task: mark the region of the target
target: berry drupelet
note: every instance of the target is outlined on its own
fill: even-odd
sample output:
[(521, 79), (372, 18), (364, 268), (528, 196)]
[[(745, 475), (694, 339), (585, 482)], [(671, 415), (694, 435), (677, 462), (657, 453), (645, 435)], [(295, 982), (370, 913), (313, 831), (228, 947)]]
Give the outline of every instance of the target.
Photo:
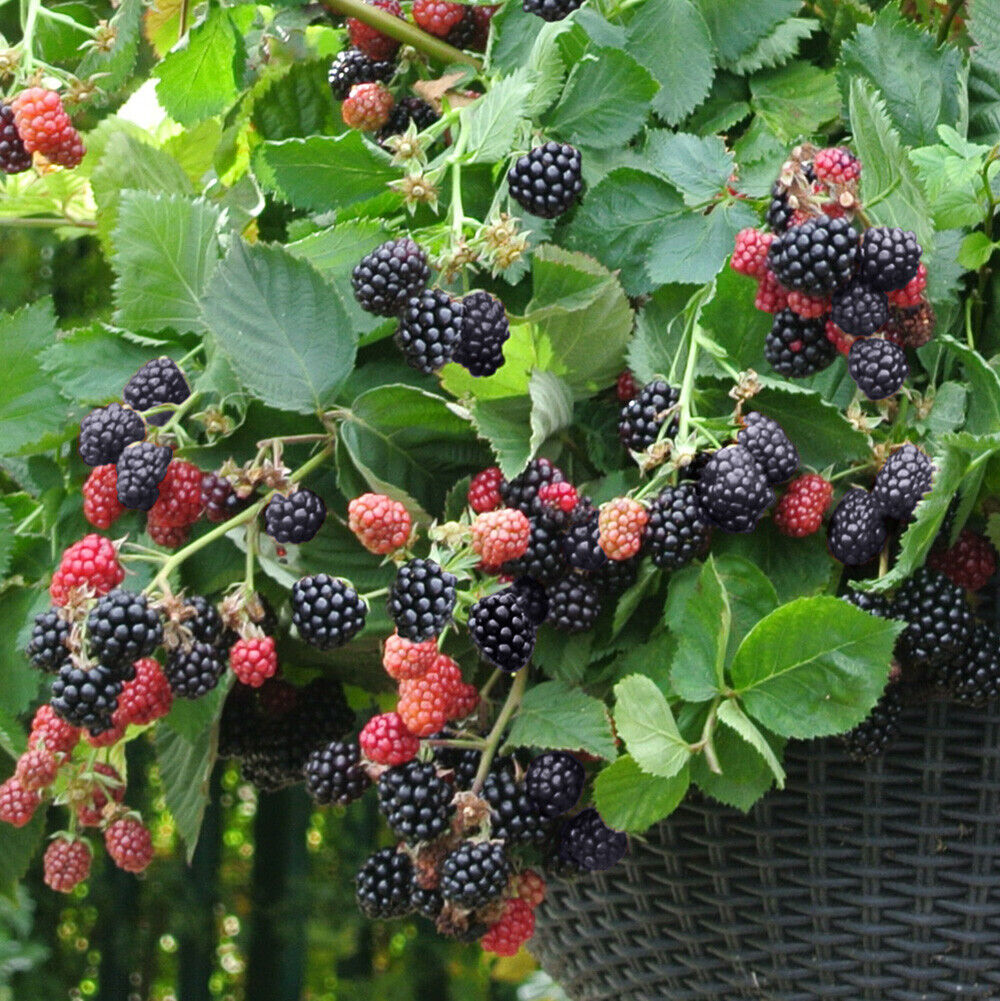
[(512, 844), (543, 844), (549, 840), (552, 832), (551, 820), (527, 793), (522, 782), (518, 782), (511, 770), (507, 768), (495, 768), (485, 781), (481, 795), (490, 807), (490, 830), (493, 837)]
[(26, 652), (33, 666), (45, 672), (54, 673), (70, 660), (70, 651), (68, 646), (71, 630), (71, 623), (54, 607), (36, 615)]
[(677, 569), (684, 566), (706, 549), (710, 538), (711, 527), (701, 507), (696, 486), (690, 483), (682, 483), (675, 486), (667, 486), (650, 504), (648, 510), (649, 517), (645, 532), (644, 547), (657, 567), (668, 570)]
[(965, 592), (938, 571), (922, 567), (900, 586), (891, 607), (892, 617), (906, 622), (907, 626), (897, 639), (896, 656), (905, 667), (939, 666), (963, 654), (968, 647), (973, 635), (973, 616), (965, 598)]
[(316, 803), (323, 804), (334, 804), (344, 806), (360, 798), (372, 783), (360, 758), (360, 750), (357, 743), (338, 741), (333, 741), (312, 751), (304, 768), (306, 790)]
[(870, 287), (862, 280), (855, 280), (839, 289), (833, 294), (831, 302), (830, 318), (843, 332), (856, 336), (866, 336), (872, 334), (885, 324), (889, 319), (888, 300), (884, 292)]
[(734, 445), (717, 450), (707, 462), (697, 482), (697, 496), (707, 520), (725, 532), (740, 533), (752, 531), (767, 508), (773, 501), (774, 495), (764, 472), (751, 452), (742, 445)]
[(385, 848), (376, 852), (365, 861), (356, 877), (356, 896), (360, 909), (367, 918), (374, 920), (385, 920), (403, 916), (411, 912), (413, 907), (411, 897), (414, 884), (413, 866), (409, 857), (393, 848)]
[(435, 764), (411, 761), (385, 770), (378, 781), (378, 796), (379, 808), (393, 833), (410, 844), (431, 840), (448, 830), (454, 810), (452, 803), (454, 789), (438, 775)]
[(881, 227), (871, 227), (864, 232), (858, 259), (858, 275), (872, 288), (888, 292), (904, 288), (917, 275), (922, 251), (914, 233), (897, 228)]
[(150, 654), (163, 639), (163, 628), (158, 612), (149, 606), (145, 595), (118, 588), (100, 598), (87, 619), (87, 641), (91, 654), (103, 664), (114, 668), (131, 667), (131, 663)]
[(743, 417), (744, 425), (737, 435), (737, 443), (748, 449), (757, 461), (771, 484), (779, 484), (788, 481), (795, 473), (799, 466), (799, 455), (794, 445), (778, 422), (754, 410)]
[(900, 692), (897, 686), (890, 685), (873, 708), (869, 716), (851, 730), (844, 734), (840, 738), (849, 757), (856, 762), (866, 761), (882, 753), (899, 731), (903, 705)]
[(501, 499), (505, 506), (517, 508), (530, 517), (544, 513), (545, 505), (537, 495), (543, 485), (565, 481), (564, 473), (546, 458), (538, 458), (530, 461), (522, 472), (510, 480), (501, 479), (499, 490)]
[(440, 869), (440, 889), (445, 900), (459, 907), (471, 909), (478, 908), (500, 897), (506, 888), (510, 872), (510, 865), (502, 845), (491, 842), (477, 842), (465, 841), (445, 857)]
[(594, 808), (588, 808), (564, 824), (560, 834), (558, 855), (583, 871), (603, 871), (611, 868), (623, 858), (628, 850), (628, 840), (625, 834), (608, 827)]
[(851, 347), (848, 356), (848, 371), (860, 390), (871, 400), (880, 400), (895, 395), (902, 387), (910, 371), (904, 349), (891, 341), (880, 338), (872, 337), (856, 340)]
[(510, 335), (509, 321), (502, 303), (495, 297), (484, 291), (475, 291), (462, 298), (463, 313), (460, 340), (452, 359), (464, 367), (474, 376), (479, 377), (493, 375), (504, 363), (503, 347)]
[(13, 108), (5, 102), (0, 101), (0, 169), (4, 174), (11, 175), (22, 173), (30, 169), (33, 162), (32, 155), (26, 150), (15, 123), (15, 114)]
[(828, 527), (828, 544), (832, 557), (849, 566), (863, 565), (878, 556), (885, 543), (887, 535), (884, 512), (872, 494), (862, 488), (852, 488), (846, 492), (834, 509)]
[(116, 462), (117, 486), (117, 497), (123, 507), (133, 510), (149, 511), (159, 498), (159, 487), (166, 474), (172, 458), (172, 451), (168, 447), (147, 442), (139, 442), (124, 449)]
[(482, 656), (493, 665), (509, 673), (516, 673), (528, 663), (533, 653), (536, 637), (536, 627), (524, 602), (512, 588), (479, 599), (469, 611), (468, 626), (470, 638)]
[(768, 253), (769, 266), (783, 287), (813, 294), (829, 293), (850, 279), (858, 252), (858, 234), (847, 219), (819, 215), (789, 229), (775, 238)]
[(66, 722), (74, 726), (88, 729), (94, 736), (112, 728), (112, 718), (123, 683), (120, 673), (100, 664), (85, 668), (67, 662), (60, 669), (52, 684), (51, 704), (56, 713)]
[(200, 698), (216, 687), (226, 668), (226, 664), (222, 652), (214, 645), (195, 640), (191, 645), (178, 647), (169, 654), (164, 669), (164, 673), (174, 695), (182, 698), (193, 699)]
[(934, 465), (926, 454), (911, 443), (905, 443), (901, 448), (891, 454), (877, 474), (872, 489), (872, 495), (887, 515), (900, 520), (908, 520), (921, 498), (931, 489), (934, 471)]
[(526, 791), (543, 816), (553, 818), (566, 813), (576, 805), (582, 795), (586, 776), (584, 767), (577, 758), (565, 751), (554, 750), (544, 752), (532, 760), (526, 772), (524, 781)]
[(765, 358), (777, 374), (792, 378), (804, 378), (828, 367), (837, 356), (837, 349), (827, 337), (825, 320), (821, 319), (804, 319), (789, 309), (782, 309), (775, 314), (772, 327), (765, 339)]
[(555, 582), (547, 591), (549, 606), (548, 622), (556, 629), (567, 632), (585, 632), (593, 626), (601, 610), (601, 602), (599, 590), (595, 583), (578, 574), (570, 574)]
[(348, 48), (338, 53), (331, 64), (328, 74), (328, 81), (334, 98), (342, 101), (347, 98), (352, 87), (359, 83), (377, 82), (388, 83), (393, 77), (395, 70), (395, 63), (389, 60), (374, 60), (356, 48)]

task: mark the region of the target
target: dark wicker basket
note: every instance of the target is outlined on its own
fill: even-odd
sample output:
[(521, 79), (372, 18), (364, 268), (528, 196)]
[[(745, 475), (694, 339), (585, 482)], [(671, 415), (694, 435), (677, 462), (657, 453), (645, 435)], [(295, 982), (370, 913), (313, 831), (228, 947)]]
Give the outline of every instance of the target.
[(553, 883), (531, 948), (574, 1001), (807, 1001), (820, 998), (858, 1001), (929, 1001), (1000, 998), (1000, 708), (973, 710), (939, 703), (906, 711), (902, 736), (884, 757), (863, 767), (847, 761), (835, 740), (792, 745), (787, 752), (788, 788), (768, 796), (748, 815), (693, 797), (648, 835), (648, 843), (634, 841), (629, 858), (612, 872), (570, 883)]

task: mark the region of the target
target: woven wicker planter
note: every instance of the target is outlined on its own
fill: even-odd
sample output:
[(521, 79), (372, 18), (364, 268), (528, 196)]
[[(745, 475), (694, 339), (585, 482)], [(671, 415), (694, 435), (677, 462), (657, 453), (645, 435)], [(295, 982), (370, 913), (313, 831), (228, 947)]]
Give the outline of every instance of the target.
[(972, 710), (936, 704), (907, 712), (903, 735), (883, 759), (864, 767), (847, 762), (834, 740), (791, 746), (788, 753), (789, 788), (766, 798), (747, 816), (694, 797), (651, 833), (647, 844), (634, 842), (629, 859), (607, 875), (552, 886), (531, 948), (574, 1001), (812, 1001), (819, 998), (858, 1001), (931, 1001), (1000, 998), (1000, 710)]

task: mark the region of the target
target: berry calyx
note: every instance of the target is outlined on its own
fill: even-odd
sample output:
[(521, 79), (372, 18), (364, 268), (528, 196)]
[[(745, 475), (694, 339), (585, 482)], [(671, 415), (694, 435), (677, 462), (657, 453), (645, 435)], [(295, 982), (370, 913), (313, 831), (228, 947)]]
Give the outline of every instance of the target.
[(369, 552), (378, 555), (386, 555), (404, 547), (408, 542), (412, 526), (411, 519), (405, 505), (384, 495), (368, 492), (352, 500), (348, 505), (349, 528)]
[(818, 531), (822, 524), (823, 518), (832, 500), (833, 485), (818, 474), (807, 474), (792, 481), (776, 507), (774, 515), (775, 526), (782, 534), (794, 538), (802, 538), (813, 534)]
[(240, 682), (254, 688), (258, 688), (277, 673), (278, 660), (273, 637), (267, 636), (239, 640), (230, 648), (229, 655), (230, 667)]
[(642, 546), (644, 532), (649, 519), (649, 511), (639, 502), (629, 497), (621, 497), (608, 502), (601, 506), (598, 519), (599, 535), (599, 545), (609, 559), (619, 561), (627, 560), (638, 554)]
[(97, 827), (103, 823), (106, 809), (109, 803), (119, 804), (123, 801), (125, 793), (125, 783), (115, 768), (103, 762), (97, 762), (94, 766), (93, 781), (89, 783), (83, 796), (74, 799), (77, 820), (81, 826)]

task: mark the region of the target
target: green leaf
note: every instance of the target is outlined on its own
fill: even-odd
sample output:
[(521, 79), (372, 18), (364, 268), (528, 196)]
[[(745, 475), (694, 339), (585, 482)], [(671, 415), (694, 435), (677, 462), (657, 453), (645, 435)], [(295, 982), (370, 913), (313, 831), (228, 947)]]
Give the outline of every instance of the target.
[(188, 863), (193, 858), (209, 796), (209, 785), (217, 754), (217, 726), (211, 725), (203, 730), (194, 742), (190, 742), (169, 727), (161, 726), (155, 729), (155, 743), (160, 776), (163, 785), (166, 802), (178, 831), (185, 843)]
[(191, 745), (197, 745), (205, 733), (210, 731), (220, 716), (224, 702), (233, 682), (231, 674), (227, 673), (216, 687), (204, 696), (194, 700), (175, 698), (170, 711), (163, 723)]
[(386, 192), (386, 185), (400, 175), (391, 165), (389, 156), (367, 142), (359, 131), (351, 130), (337, 137), (315, 136), (305, 139), (289, 139), (278, 142), (264, 142), (254, 153), (253, 166), (262, 187), (275, 193), (295, 207), (318, 212), (331, 211), (366, 201)]
[(524, 110), (526, 117), (537, 117), (543, 115), (561, 94), (566, 75), (566, 67), (561, 55), (558, 43), (559, 34), (572, 29), (572, 24), (565, 21), (543, 23), (534, 40), (526, 63), (531, 84)]
[(732, 622), (732, 617), (725, 586), (719, 575), (714, 559), (710, 556), (701, 569), (695, 585), (684, 604), (683, 612), (673, 618), (671, 628), (678, 636), (678, 646), (671, 668), (670, 677), (672, 688), (677, 695), (688, 702), (703, 702), (712, 699), (725, 687), (724, 672)]
[(346, 310), (337, 291), (310, 266), (279, 247), (262, 245), (249, 246), (236, 239), (215, 273), (202, 302), (204, 320), (229, 358), (239, 379), (269, 406), (310, 414), (333, 402), (337, 391), (353, 367), (357, 341), (348, 324)]
[(547, 128), (553, 134), (582, 146), (600, 149), (620, 146), (628, 142), (641, 127), (646, 117), (650, 100), (657, 91), (658, 85), (648, 71), (627, 53), (615, 48), (598, 48), (588, 52), (572, 69), (559, 103), (551, 114)]
[(99, 79), (101, 89), (105, 92), (111, 92), (123, 86), (135, 66), (139, 49), (139, 33), (145, 7), (141, 0), (123, 0), (108, 24), (115, 31), (114, 42), (108, 50), (91, 45), (75, 70), (76, 77), (82, 80), (93, 78)]
[(695, 206), (716, 196), (725, 189), (733, 170), (733, 156), (726, 149), (721, 139), (716, 136), (698, 136), (686, 133), (674, 133), (664, 130), (653, 130), (648, 135), (645, 155), (651, 167), (682, 192), (688, 205)]
[(715, 59), (709, 30), (701, 13), (690, 0), (660, 0), (641, 5), (628, 25), (626, 45), (628, 52), (648, 69), (661, 86), (653, 98), (653, 108), (669, 125), (676, 125), (704, 100), (710, 89), (715, 71)]
[(969, 135), (992, 143), (1000, 139), (1000, 14), (991, 0), (973, 0), (967, 5), (969, 16), (966, 21), (966, 28), (974, 43), (969, 83), (970, 110), (969, 119)]
[(302, 138), (318, 134), (330, 134), (338, 131), (338, 123), (334, 116), (335, 103), (331, 102), (328, 80), (329, 59), (294, 62), (280, 77), (265, 80), (254, 90), (253, 99), (252, 122), (259, 136), (264, 140), (275, 141), (298, 137)]
[(729, 697), (720, 704), (717, 712), (718, 720), (733, 730), (763, 758), (777, 781), (779, 788), (783, 788), (786, 776), (780, 761), (765, 736), (746, 715), (736, 700)]
[(30, 864), (41, 846), (46, 828), (46, 810), (40, 808), (25, 827), (17, 828), (5, 823), (0, 824), (0, 893), (9, 899), (15, 899), (17, 884), (26, 874)]
[(551, 627), (544, 627), (539, 630), (533, 655), (533, 662), (550, 678), (570, 684), (578, 684), (583, 681), (590, 658), (592, 645), (594, 636), (592, 632), (581, 632), (568, 635)]
[(511, 478), (523, 470), (533, 455), (529, 442), (530, 401), (523, 397), (510, 397), (506, 398), (475, 401), (470, 410), (471, 419), (479, 434), (492, 448), (499, 467), (505, 477)]
[(714, 341), (725, 349), (727, 361), (740, 371), (750, 368), (760, 371), (764, 370), (763, 348), (766, 336), (772, 325), (773, 317), (752, 307), (757, 288), (754, 282), (725, 267), (717, 277), (714, 297), (704, 308), (700, 321), (703, 327), (711, 333)]
[(117, 224), (112, 239), (115, 250), (112, 263), (117, 275), (114, 286), (116, 323), (126, 327), (151, 330), (173, 329), (180, 333), (204, 331), (199, 302), (209, 278), (218, 261), (219, 249), (216, 231), (220, 217), (215, 207), (201, 200), (193, 201), (177, 195), (157, 195), (144, 191), (127, 191), (122, 195)]
[[(726, 726), (717, 726), (713, 738), (713, 746), (722, 774), (711, 772), (703, 754), (695, 756), (690, 764), (691, 780), (703, 793), (721, 803), (746, 812), (774, 785), (774, 776), (765, 759), (734, 730)], [(784, 741), (768, 734), (765, 739), (775, 757), (783, 751)]]
[(157, 69), (156, 93), (161, 105), (180, 124), (189, 126), (226, 110), (234, 101), (238, 93), (237, 78), (237, 60), (243, 53), (243, 45), (228, 11), (218, 7), (209, 13), (205, 21), (191, 29), (185, 44), (168, 53)]
[(609, 760), (615, 757), (615, 743), (607, 713), (603, 703), (579, 690), (558, 681), (548, 681), (534, 686), (528, 690), (513, 721), (507, 747), (529, 747), (576, 750)]
[(716, 49), (723, 63), (733, 62), (770, 33), (775, 26), (799, 11), (801, 4), (795, 0), (741, 0), (738, 11), (734, 9), (731, 0), (695, 0), (696, 5), (702, 13), (707, 24)]
[(51, 300), (43, 299), (12, 314), (0, 314), (0, 340), (5, 345), (4, 376), (0, 383), (0, 454), (13, 455), (29, 450), (48, 435), (62, 431), (66, 424), (68, 407), (62, 399), (53, 380), (42, 368), (41, 353), (51, 345), (55, 335), (55, 317)]
[(773, 133), (786, 142), (793, 142), (797, 137), (814, 133), (837, 118), (841, 103), (834, 72), (821, 70), (812, 64), (802, 61), (794, 61), (779, 69), (761, 71), (750, 79), (753, 109), (767, 124)]
[(512, 150), (517, 128), (526, 111), (526, 103), (532, 89), (528, 71), (523, 68), (500, 80), (481, 98), (462, 110), (460, 118), (467, 163), (492, 163), (504, 159)]
[[(935, 225), (938, 229), (978, 225), (985, 216), (984, 194), (981, 173), (985, 158), (981, 151), (984, 147), (976, 147), (977, 152), (972, 155), (962, 155), (941, 143), (909, 151), (909, 158), (915, 165), (932, 212)], [(945, 126), (938, 126), (939, 135), (944, 130)]]
[(674, 777), (687, 764), (691, 756), (689, 746), (680, 733), (670, 707), (664, 695), (652, 680), (644, 675), (633, 674), (620, 681), (614, 688), (616, 700), (614, 718), (618, 735), (624, 740), (630, 754), (644, 772), (666, 778)]
[(791, 17), (777, 25), (771, 33), (760, 40), (726, 68), (737, 74), (749, 74), (764, 68), (776, 66), (789, 60), (797, 53), (800, 43), (820, 29), (820, 22), (809, 18)]
[(641, 834), (654, 824), (670, 815), (683, 800), (690, 783), (690, 771), (686, 765), (674, 776), (667, 778), (649, 775), (641, 770), (633, 758), (625, 754), (600, 772), (594, 779), (594, 804), (605, 823), (615, 830)]
[(963, 241), (957, 259), (959, 264), (967, 270), (977, 270), (987, 263), (994, 252), (1000, 244), (994, 243), (981, 231), (975, 231), (967, 235)]
[(894, 642), (904, 623), (878, 619), (835, 597), (820, 596), (798, 599), (777, 609), (754, 627), (737, 650), (731, 668), (732, 683), (747, 713), (780, 736), (808, 738), (844, 732), (863, 720), (885, 688)]
[(966, 430), (973, 434), (989, 434), (1000, 428), (1000, 375), (995, 368), (984, 360), (981, 354), (948, 334), (938, 336), (939, 342), (960, 361), (969, 391), (969, 400)]
[[(669, 372), (673, 359), (682, 346), (684, 331), (683, 323), (676, 322), (687, 307), (692, 295), (696, 290), (684, 285), (666, 285), (656, 291), (637, 314), (635, 333), (628, 346), (627, 362), (635, 377), (643, 385), (657, 376)], [(748, 314), (758, 311), (746, 310)]]
[(571, 390), (564, 380), (551, 372), (535, 370), (532, 374), (529, 386), (529, 392), (531, 400), (531, 432), (530, 447), (533, 454), (552, 436), (570, 426), (573, 414), (573, 400)]

